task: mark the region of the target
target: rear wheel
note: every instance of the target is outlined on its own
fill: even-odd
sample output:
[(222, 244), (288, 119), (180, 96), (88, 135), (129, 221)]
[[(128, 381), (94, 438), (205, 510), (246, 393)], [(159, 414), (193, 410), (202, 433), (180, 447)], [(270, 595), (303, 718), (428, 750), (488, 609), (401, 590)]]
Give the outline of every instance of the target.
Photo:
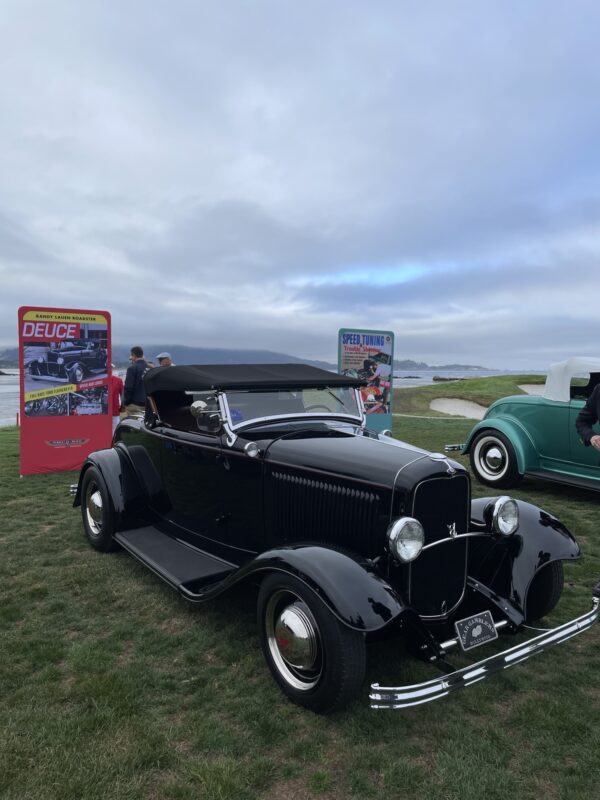
[(290, 575), (273, 574), (264, 579), (260, 589), (258, 601), (258, 623), (263, 653), (274, 678), (286, 696), (294, 702), (318, 713), (329, 713), (339, 710), (349, 703), (358, 692), (364, 681), (366, 662), (366, 651), (364, 634), (344, 626), (301, 581)]
[(526, 621), (530, 622), (543, 618), (555, 608), (561, 596), (564, 584), (564, 571), (562, 561), (555, 561), (544, 566), (534, 577), (531, 583), (527, 594), (526, 611)]
[(486, 430), (476, 436), (470, 449), (470, 460), (471, 466), (478, 480), (484, 484), (501, 488), (508, 488), (516, 486), (521, 480), (522, 476), (519, 472), (515, 451), (511, 443), (505, 435), (497, 431)]
[(117, 544), (113, 538), (114, 528), (114, 513), (110, 497), (103, 478), (99, 470), (95, 467), (91, 467), (84, 473), (81, 492), (81, 504), (83, 524), (88, 541), (93, 548), (102, 552), (108, 552), (117, 548)]

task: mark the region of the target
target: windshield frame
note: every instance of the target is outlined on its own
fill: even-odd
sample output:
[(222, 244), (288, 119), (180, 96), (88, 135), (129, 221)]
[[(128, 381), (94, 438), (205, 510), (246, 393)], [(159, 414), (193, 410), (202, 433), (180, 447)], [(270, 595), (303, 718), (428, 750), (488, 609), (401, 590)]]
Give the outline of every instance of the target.
[[(218, 393), (226, 419), (227, 425), (231, 431), (238, 430), (261, 423), (288, 419), (292, 420), (336, 420), (340, 419), (359, 423), (362, 427), (365, 422), (365, 415), (362, 400), (359, 389), (352, 387), (346, 387), (353, 392), (358, 411), (357, 415), (341, 411), (332, 411), (328, 413), (324, 411), (314, 412), (290, 412), (282, 414), (272, 414), (260, 417), (256, 417), (238, 422), (233, 423), (228, 397), (228, 391), (223, 391)], [(335, 394), (336, 387), (315, 387), (315, 390), (322, 390)], [(265, 393), (252, 390), (233, 390), (237, 393), (243, 391), (254, 394)], [(303, 388), (296, 391), (302, 392)]]

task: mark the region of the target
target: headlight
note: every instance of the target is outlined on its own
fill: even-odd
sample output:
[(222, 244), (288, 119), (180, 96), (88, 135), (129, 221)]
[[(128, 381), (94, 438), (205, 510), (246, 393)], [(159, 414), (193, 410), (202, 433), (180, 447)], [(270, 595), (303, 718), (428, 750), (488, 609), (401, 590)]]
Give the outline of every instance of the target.
[(62, 357), (58, 357), (56, 361), (57, 364), (60, 365), (64, 364), (64, 358)]
[(517, 530), (519, 523), (519, 509), (516, 501), (508, 496), (501, 496), (494, 502), (492, 517), (492, 528), (495, 533), (507, 536), (512, 534)]
[(424, 531), (420, 522), (414, 518), (408, 517), (404, 517), (394, 522), (388, 529), (388, 543), (391, 551), (395, 558), (403, 562), (409, 562), (415, 559), (420, 553), (424, 543)]

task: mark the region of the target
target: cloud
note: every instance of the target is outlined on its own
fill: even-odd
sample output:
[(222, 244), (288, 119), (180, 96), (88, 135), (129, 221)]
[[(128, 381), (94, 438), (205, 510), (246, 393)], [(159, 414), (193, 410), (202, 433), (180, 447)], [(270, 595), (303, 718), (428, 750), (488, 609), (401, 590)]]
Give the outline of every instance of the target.
[(382, 1), (375, 10), (358, 3), (231, 3), (126, 4), (91, 2), (78, 6), (58, 0), (47, 8), (24, 0), (4, 4), (5, 35), (0, 61), (7, 79), (0, 88), (0, 281), (0, 344), (14, 344), (16, 306), (28, 304), (106, 308), (112, 312), (115, 340), (283, 349), (300, 356), (335, 359), (337, 327), (352, 325), (396, 330), (400, 355), (433, 362), (452, 361), (542, 367), (557, 357), (591, 351), (596, 335), (594, 297), (598, 282), (600, 186), (600, 107), (596, 101), (600, 64), (595, 33), (600, 17), (597, 4), (581, 0), (573, 7), (549, 0), (542, 15), (517, 0), (497, 5), (477, 2), (402, 4)]

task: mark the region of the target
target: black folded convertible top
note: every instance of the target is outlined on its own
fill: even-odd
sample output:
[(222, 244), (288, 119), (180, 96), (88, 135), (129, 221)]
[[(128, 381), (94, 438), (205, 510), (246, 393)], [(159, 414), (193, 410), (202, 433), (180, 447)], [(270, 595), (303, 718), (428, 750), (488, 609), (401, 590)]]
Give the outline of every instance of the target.
[(147, 394), (152, 394), (158, 391), (199, 391), (236, 389), (281, 390), (333, 387), (356, 387), (364, 385), (363, 381), (303, 364), (228, 364), (224, 365), (188, 365), (152, 368), (145, 374), (144, 381)]

